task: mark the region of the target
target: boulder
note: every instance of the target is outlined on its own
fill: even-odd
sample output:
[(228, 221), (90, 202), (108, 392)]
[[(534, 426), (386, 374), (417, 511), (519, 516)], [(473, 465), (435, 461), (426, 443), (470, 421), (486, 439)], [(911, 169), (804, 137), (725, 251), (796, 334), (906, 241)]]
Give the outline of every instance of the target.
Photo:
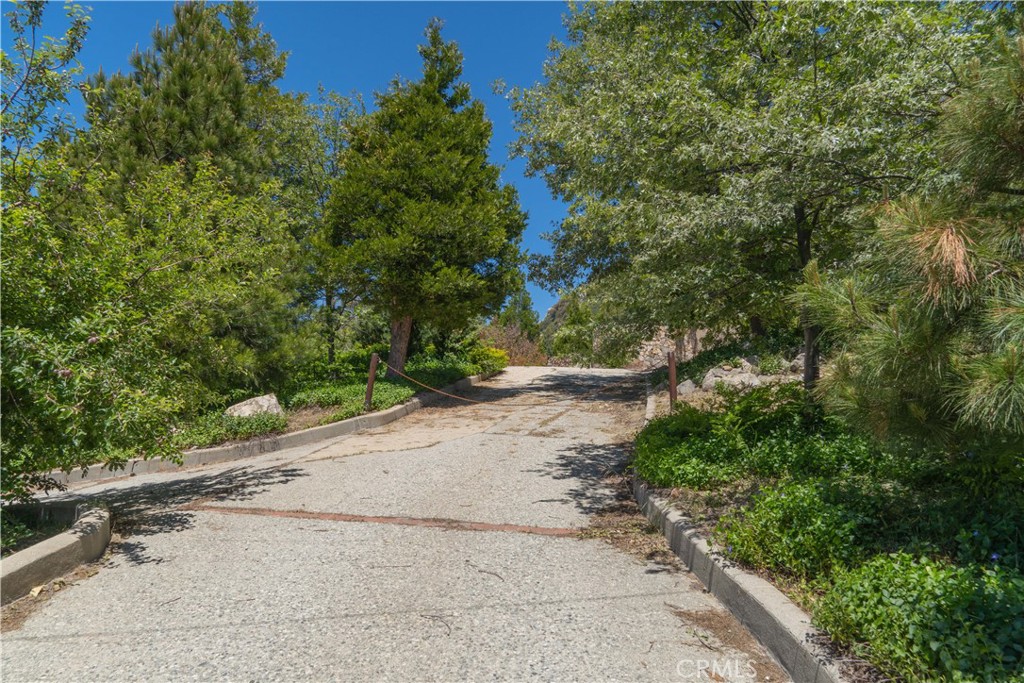
[(733, 373), (724, 377), (719, 380), (727, 386), (743, 390), (756, 387), (761, 386), (762, 382), (758, 376), (750, 372)]
[(680, 396), (688, 395), (692, 393), (697, 390), (697, 386), (695, 384), (692, 380), (686, 380), (677, 386), (677, 395)]
[(702, 383), (702, 388), (707, 391), (713, 391), (719, 383), (732, 388), (743, 389), (751, 388), (760, 386), (762, 382), (755, 374), (742, 368), (734, 370), (728, 371), (723, 368), (713, 368), (706, 374)]
[(805, 353), (800, 353), (790, 364), (789, 368), (791, 372), (802, 372), (804, 369), (805, 357)]
[(231, 406), (225, 410), (225, 414), (229, 416), (244, 417), (262, 413), (267, 413), (279, 415), (283, 415), (284, 411), (278, 401), (275, 394), (271, 393), (266, 395), (255, 397)]
[(716, 367), (709, 370), (704, 377), (701, 384), (702, 389), (709, 391), (714, 390), (715, 385), (718, 380), (728, 375), (731, 371), (721, 367)]

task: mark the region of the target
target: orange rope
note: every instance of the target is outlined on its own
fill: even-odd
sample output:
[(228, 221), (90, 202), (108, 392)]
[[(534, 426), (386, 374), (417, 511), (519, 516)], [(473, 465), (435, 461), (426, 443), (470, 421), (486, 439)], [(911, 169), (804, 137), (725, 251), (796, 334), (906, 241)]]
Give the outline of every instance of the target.
[(504, 403), (496, 405), (486, 401), (480, 401), (452, 394), (423, 383), (390, 366), (385, 361), (380, 361), (380, 365), (392, 371), (407, 380), (428, 390), (444, 396), (486, 407), (496, 408), (515, 407), (527, 407), (531, 408), (557, 404), (569, 401), (578, 400), (622, 384), (636, 380), (633, 376), (598, 388), (577, 396), (545, 402), (530, 404)]

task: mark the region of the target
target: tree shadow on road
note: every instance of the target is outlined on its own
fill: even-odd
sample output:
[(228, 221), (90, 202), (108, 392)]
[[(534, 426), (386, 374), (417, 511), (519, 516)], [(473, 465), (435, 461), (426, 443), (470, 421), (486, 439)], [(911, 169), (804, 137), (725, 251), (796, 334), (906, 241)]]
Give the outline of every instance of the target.
[(565, 494), (570, 502), (582, 513), (592, 515), (600, 512), (614, 500), (614, 494), (607, 485), (607, 479), (623, 472), (628, 461), (630, 450), (630, 443), (604, 444), (575, 443), (558, 451), (555, 460), (525, 471), (544, 475), (556, 480), (568, 480), (575, 483)]
[(556, 461), (542, 471), (556, 479), (569, 479), (578, 482), (567, 494), (576, 507), (588, 517), (588, 526), (581, 530), (580, 537), (604, 540), (619, 550), (633, 556), (645, 564), (647, 573), (674, 573), (682, 571), (682, 566), (667, 544), (660, 530), (652, 526), (642, 513), (633, 495), (628, 467), (632, 446), (630, 442), (613, 444), (575, 444), (561, 450)]
[[(644, 374), (620, 371), (599, 374), (595, 371), (569, 368), (558, 368), (557, 371), (533, 379), (526, 385), (507, 387), (491, 384), (477, 385), (470, 389), (458, 392), (459, 396), (473, 401), (501, 406), (504, 401), (510, 407), (517, 406), (528, 407), (532, 405), (542, 406), (550, 403), (574, 401), (589, 403), (603, 402), (612, 403), (635, 402), (644, 395)], [(430, 408), (448, 408), (465, 406), (470, 402), (428, 393)]]
[(154, 557), (148, 553), (144, 537), (158, 534), (185, 531), (194, 525), (195, 513), (187, 508), (192, 504), (247, 500), (274, 486), (281, 485), (309, 474), (299, 468), (275, 466), (256, 468), (245, 465), (226, 470), (175, 480), (148, 483), (128, 488), (103, 491), (86, 497), (90, 502), (101, 502), (110, 509), (117, 540), (111, 543), (112, 549), (130, 564), (137, 565), (163, 562), (162, 558)]

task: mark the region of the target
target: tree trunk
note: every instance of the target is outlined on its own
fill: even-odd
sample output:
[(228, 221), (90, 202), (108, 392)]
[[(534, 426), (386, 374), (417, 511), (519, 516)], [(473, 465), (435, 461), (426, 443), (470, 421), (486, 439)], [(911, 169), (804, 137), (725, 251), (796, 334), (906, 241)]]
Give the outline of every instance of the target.
[(812, 391), (819, 376), (819, 351), (817, 340), (820, 330), (819, 326), (811, 325), (805, 323), (804, 332), (804, 355), (805, 359), (804, 366), (803, 379), (806, 391)]
[(389, 352), (388, 356), (386, 377), (394, 379), (400, 376), (394, 371), (404, 372), (407, 353), (411, 335), (413, 321), (411, 315), (391, 321), (391, 335)]
[(336, 357), (336, 333), (334, 317), (334, 297), (328, 286), (325, 291), (325, 327), (327, 346), (327, 356), (329, 365), (334, 365)]
[[(803, 379), (806, 390), (812, 392), (819, 376), (819, 352), (817, 340), (821, 330), (818, 326), (811, 324), (806, 309), (801, 312), (802, 321), (804, 328), (804, 366)], [(801, 203), (797, 203), (795, 207), (795, 217), (797, 229), (797, 238), (801, 268), (805, 268), (812, 258), (811, 242), (813, 226), (808, 223), (805, 206)]]

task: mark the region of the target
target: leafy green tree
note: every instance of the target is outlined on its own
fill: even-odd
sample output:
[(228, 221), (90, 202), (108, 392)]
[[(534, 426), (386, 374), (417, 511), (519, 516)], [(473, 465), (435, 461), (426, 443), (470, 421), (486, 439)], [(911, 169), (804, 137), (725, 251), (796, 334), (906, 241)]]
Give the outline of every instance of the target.
[(1003, 38), (998, 56), (969, 68), (962, 91), (946, 105), (940, 130), (942, 155), (958, 182), (947, 190), (905, 198), (885, 205), (877, 217), (878, 248), (849, 277), (822, 276), (813, 263), (807, 270), (807, 282), (800, 290), (800, 299), (839, 349), (827, 367), (818, 390), (827, 406), (880, 438), (935, 443), (987, 467), (988, 474), (1024, 473), (1024, 284), (1024, 39), (1018, 31), (1015, 38)]
[(593, 314), (586, 301), (581, 300), (581, 296), (577, 293), (570, 296), (565, 311), (563, 320), (559, 328), (554, 332), (551, 345), (553, 355), (571, 359), (573, 363), (589, 365), (594, 362), (595, 354), (595, 322)]
[(529, 293), (524, 287), (510, 296), (505, 306), (495, 319), (496, 324), (503, 327), (515, 327), (519, 330), (532, 342), (536, 342), (539, 335), (539, 317), (534, 309), (532, 298)]
[(280, 202), (292, 217), (290, 222), (293, 235), (301, 246), (298, 257), (302, 274), (299, 290), (302, 301), (310, 307), (325, 345), (328, 363), (334, 363), (344, 320), (354, 324), (356, 296), (343, 285), (344, 266), (331, 243), (333, 227), (328, 217), (327, 207), (335, 181), (343, 176), (342, 157), (348, 145), (349, 130), (354, 120), (364, 113), (361, 101), (321, 89), (317, 100), (311, 102), (303, 95), (279, 100), (275, 128), (279, 131), (281, 154), (273, 175), (284, 184)]
[(462, 71), (462, 56), (455, 43), (442, 40), (440, 20), (432, 21), (426, 31), (427, 43), (418, 49), (423, 60), (422, 78), (414, 83), (396, 79), (386, 93), (376, 95), (377, 110), (359, 119), (352, 127), (349, 145), (343, 157), (344, 175), (335, 183), (330, 202), (333, 230), (332, 241), (345, 268), (347, 289), (360, 295), (361, 300), (387, 314), (391, 322), (391, 345), (388, 359), (389, 373), (403, 370), (414, 320), (442, 330), (460, 329), (473, 317), (496, 313), (511, 290), (521, 282), (519, 242), (525, 221), (514, 187), (500, 184), (499, 169), (486, 160), (492, 130), (481, 102), (471, 99), (469, 85), (459, 81)]
[(82, 71), (76, 60), (88, 30), (88, 19), (82, 7), (70, 4), (65, 8), (69, 26), (61, 37), (44, 36), (42, 25), (47, 2), (27, 2), (12, 5), (5, 15), (13, 38), (11, 42), (13, 52), (0, 52), (0, 75), (2, 79), (2, 93), (0, 97), (0, 126), (2, 130), (2, 153), (0, 157), (0, 172), (3, 178), (3, 208), (25, 202), (36, 188), (37, 168), (45, 153), (59, 146), (71, 129), (70, 121), (58, 114), (54, 121), (54, 108), (66, 102), (73, 85), (73, 78)]
[[(88, 174), (96, 164), (108, 172), (107, 193), (111, 203), (121, 204), (129, 190), (166, 166), (182, 167), (187, 174), (211, 162), (228, 182), (228, 191), (239, 196), (257, 196), (282, 168), (294, 134), (284, 113), (291, 98), (280, 93), (274, 84), (284, 73), (286, 55), (278, 52), (272, 38), (255, 21), (255, 7), (250, 4), (181, 3), (174, 6), (174, 24), (154, 29), (152, 46), (131, 56), (129, 71), (108, 76), (99, 73), (88, 81), (86, 118), (90, 127), (75, 140), (74, 168)], [(223, 349), (233, 348), (234, 361), (208, 366), (208, 386), (221, 394), (244, 394), (277, 382), (287, 371), (294, 354), (303, 355), (309, 350), (298, 327), (302, 312), (294, 305), (303, 275), (297, 254), (298, 242), (286, 232), (280, 232), (280, 262), (261, 264), (277, 274), (252, 286), (250, 297), (220, 301), (212, 334), (224, 340)], [(286, 225), (309, 209), (303, 206), (280, 216)]]
[[(118, 463), (131, 456), (170, 453), (166, 437), (176, 420), (222, 398), (210, 389), (209, 375), (243, 376), (249, 372), (237, 338), (219, 333), (222, 309), (252, 300), (253, 292), (276, 275), (270, 265), (280, 260), (282, 218), (272, 202), (273, 187), (243, 198), (228, 191), (229, 184), (209, 161), (163, 166), (127, 190), (123, 207), (110, 202), (104, 187), (112, 179), (106, 170), (70, 175), (66, 158), (53, 154), (41, 162), (44, 191), (18, 206), (5, 208), (2, 305), (4, 312), (2, 382), (2, 497), (27, 497), (34, 486), (48, 486), (47, 471), (83, 467), (99, 462)], [(80, 208), (73, 213), (63, 210), (70, 198)]]
[[(554, 256), (534, 261), (534, 275), (555, 289), (585, 282), (608, 339), (642, 339), (660, 325), (728, 330), (796, 324), (796, 316), (784, 298), (799, 282), (802, 268), (813, 259), (829, 269), (846, 263), (863, 247), (861, 209), (941, 175), (931, 140), (941, 105), (960, 84), (962, 67), (1016, 9), (1012, 4), (995, 10), (978, 4), (806, 3), (599, 3), (579, 5), (567, 17), (569, 43), (555, 45), (540, 86), (511, 92), (521, 137), (515, 149), (570, 207), (569, 216), (552, 236)], [(808, 322), (805, 332), (808, 383), (816, 377), (816, 328)]]

